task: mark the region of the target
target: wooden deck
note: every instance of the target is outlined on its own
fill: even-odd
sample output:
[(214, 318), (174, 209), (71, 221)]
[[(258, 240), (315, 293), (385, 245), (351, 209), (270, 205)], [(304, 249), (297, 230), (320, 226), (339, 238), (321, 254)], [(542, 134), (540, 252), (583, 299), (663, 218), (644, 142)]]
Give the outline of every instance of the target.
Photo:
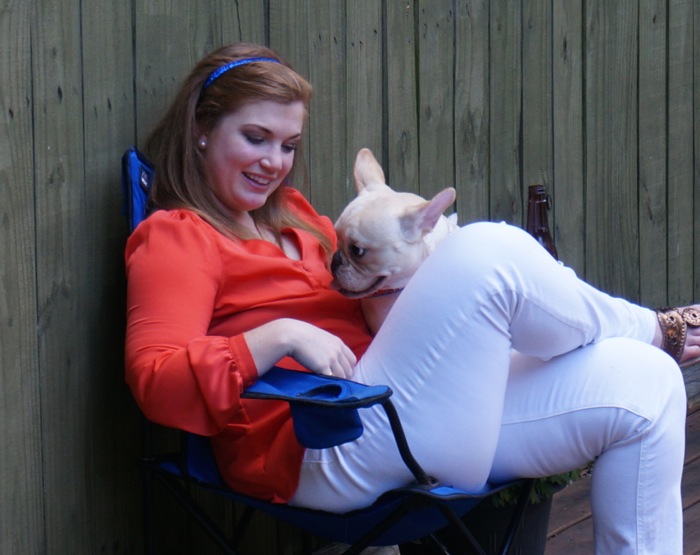
[[(547, 545), (545, 555), (589, 555), (593, 553), (591, 512), (588, 497), (591, 478), (583, 478), (555, 495), (551, 513)], [(684, 555), (700, 555), (700, 407), (694, 404), (687, 419), (686, 458), (682, 488), (684, 513)]]

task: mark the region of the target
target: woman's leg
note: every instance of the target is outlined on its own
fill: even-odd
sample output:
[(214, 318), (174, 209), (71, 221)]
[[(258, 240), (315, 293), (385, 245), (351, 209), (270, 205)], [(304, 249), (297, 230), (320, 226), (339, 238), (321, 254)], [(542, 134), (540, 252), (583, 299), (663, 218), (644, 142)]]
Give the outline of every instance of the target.
[(682, 376), (676, 364), (658, 349), (634, 340), (612, 338), (545, 362), (518, 354), (514, 355), (505, 401), (503, 421), (491, 477), (496, 482), (516, 477), (539, 477), (561, 473), (595, 460), (591, 501), (594, 521), (596, 554), (680, 554), (682, 550), (682, 514), (680, 486), (683, 465), (686, 398)]
[[(504, 224), (483, 224), (469, 225), (448, 238), (424, 264), (398, 300), (367, 353), (358, 364), (356, 378), (367, 383), (386, 383), (394, 389), (394, 402), (401, 415), (412, 449), (427, 471), (443, 481), (473, 491), (483, 487), (490, 474), (499, 437), (512, 347), (532, 356), (548, 359), (606, 337), (627, 335), (650, 343), (656, 328), (653, 312), (601, 293), (577, 279), (573, 272), (559, 265), (525, 232)], [(380, 411), (362, 411), (367, 432), (359, 441), (330, 450), (308, 452), (295, 503), (339, 510), (354, 508), (371, 502), (380, 492), (410, 479), (396, 451)]]
[(395, 390), (394, 399), (417, 457), (439, 478), (460, 476), (458, 486), (476, 490), (484, 484), (490, 472), (499, 432), (512, 349), (545, 360), (606, 337), (626, 335), (650, 343), (656, 329), (656, 319), (651, 311), (602, 293), (577, 278), (573, 271), (560, 265), (524, 231), (504, 224), (482, 223), (463, 227), (438, 248), (424, 264), (401, 295), (368, 351), (358, 365), (357, 378), (368, 383), (386, 383)]

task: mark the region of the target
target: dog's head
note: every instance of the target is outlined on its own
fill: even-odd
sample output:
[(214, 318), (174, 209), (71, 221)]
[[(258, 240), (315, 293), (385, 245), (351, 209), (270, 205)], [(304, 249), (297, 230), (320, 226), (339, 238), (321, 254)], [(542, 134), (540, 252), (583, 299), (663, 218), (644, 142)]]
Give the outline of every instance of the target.
[(445, 218), (442, 214), (455, 201), (456, 193), (453, 188), (444, 189), (429, 201), (415, 194), (396, 192), (386, 185), (382, 168), (368, 149), (361, 149), (357, 156), (354, 169), (354, 177), (358, 195), (344, 210), (335, 224), (338, 240), (338, 249), (333, 257), (331, 268), (334, 277), (333, 286), (349, 297), (366, 297), (381, 289), (403, 287), (437, 243), (456, 227), (456, 221)]

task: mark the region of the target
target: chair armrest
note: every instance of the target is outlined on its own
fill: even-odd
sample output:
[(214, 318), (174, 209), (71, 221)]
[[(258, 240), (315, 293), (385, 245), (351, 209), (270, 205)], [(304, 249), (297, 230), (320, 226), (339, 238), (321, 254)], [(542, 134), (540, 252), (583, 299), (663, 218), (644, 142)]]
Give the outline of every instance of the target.
[(363, 428), (357, 409), (370, 407), (389, 398), (393, 392), (388, 386), (370, 386), (339, 378), (274, 367), (266, 373), (254, 384), (245, 390), (241, 397), (248, 399), (285, 401), (289, 403), (296, 435), (302, 445), (309, 448), (322, 449), (351, 441), (361, 436)]
[(242, 397), (253, 399), (268, 399), (281, 400), (293, 403), (342, 408), (362, 408), (374, 405), (391, 396), (393, 392), (387, 385), (371, 386), (335, 377), (274, 367), (259, 378), (257, 382), (245, 390)]

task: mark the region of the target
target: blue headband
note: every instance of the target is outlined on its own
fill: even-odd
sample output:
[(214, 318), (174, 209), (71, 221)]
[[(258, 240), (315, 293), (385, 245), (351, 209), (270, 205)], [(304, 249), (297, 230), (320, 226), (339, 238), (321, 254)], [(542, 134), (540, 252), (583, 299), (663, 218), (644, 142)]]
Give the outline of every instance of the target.
[(236, 67), (255, 62), (267, 62), (280, 63), (280, 61), (276, 59), (267, 57), (256, 57), (254, 58), (249, 58), (233, 61), (215, 70), (207, 79), (202, 88), (202, 92), (207, 89), (210, 85), (224, 73)]

